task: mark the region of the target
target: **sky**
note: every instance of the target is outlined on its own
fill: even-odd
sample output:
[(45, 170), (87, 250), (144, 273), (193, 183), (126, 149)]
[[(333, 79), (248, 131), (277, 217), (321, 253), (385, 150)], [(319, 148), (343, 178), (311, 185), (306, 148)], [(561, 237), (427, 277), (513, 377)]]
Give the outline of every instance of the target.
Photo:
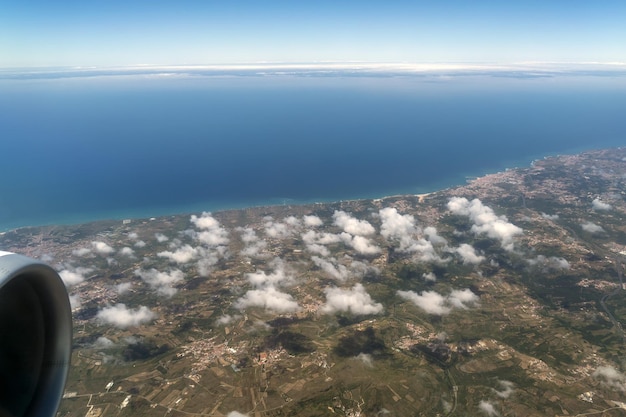
[(626, 62), (626, 3), (622, 0), (585, 1), (575, 0), (528, 0), (516, 2), (483, 0), (401, 1), (295, 1), (267, 0), (263, 1), (125, 0), (94, 1), (0, 0), (0, 68), (59, 66), (185, 65), (272, 62), (526, 62)]

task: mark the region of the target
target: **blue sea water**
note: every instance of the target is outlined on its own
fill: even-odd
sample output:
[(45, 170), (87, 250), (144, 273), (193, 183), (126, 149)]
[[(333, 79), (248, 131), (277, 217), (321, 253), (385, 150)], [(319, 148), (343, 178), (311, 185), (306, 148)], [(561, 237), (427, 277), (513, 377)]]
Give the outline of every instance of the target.
[(83, 222), (97, 219), (139, 217), (260, 205), (377, 197), (402, 193), (422, 193), (464, 183), (466, 176), (477, 176), (515, 166), (526, 166), (534, 159), (553, 154), (626, 145), (626, 82), (608, 77), (582, 77), (574, 79), (500, 79), (496, 78), (422, 79), (415, 77), (376, 78), (370, 77), (248, 77), (97, 77), (92, 79), (0, 80), (0, 231), (30, 225)]

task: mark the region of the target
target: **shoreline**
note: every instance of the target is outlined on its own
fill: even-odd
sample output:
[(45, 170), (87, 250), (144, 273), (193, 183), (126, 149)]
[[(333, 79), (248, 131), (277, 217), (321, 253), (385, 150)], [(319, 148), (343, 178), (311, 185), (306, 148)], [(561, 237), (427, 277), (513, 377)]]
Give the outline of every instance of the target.
[(34, 228), (61, 226), (73, 226), (103, 222), (111, 222), (128, 220), (133, 221), (143, 221), (167, 217), (182, 216), (206, 212), (217, 213), (251, 209), (256, 209), (285, 206), (295, 206), (302, 207), (308, 205), (363, 201), (379, 201), (391, 198), (406, 197), (417, 197), (420, 204), (427, 196), (437, 193), (466, 186), (479, 179), (509, 171), (532, 168), (537, 161), (554, 158), (569, 157), (588, 153), (620, 148), (620, 146), (596, 149), (586, 149), (574, 152), (548, 154), (541, 157), (528, 158), (528, 162), (523, 166), (507, 167), (478, 175), (462, 175), (464, 181), (451, 184), (424, 191), (425, 187), (414, 193), (391, 192), (381, 196), (368, 196), (340, 199), (323, 199), (297, 200), (286, 198), (272, 198), (264, 202), (244, 204), (222, 205), (214, 205), (202, 203), (196, 203), (183, 207), (167, 209), (163, 208), (151, 211), (143, 209), (111, 212), (107, 215), (89, 215), (77, 216), (63, 220), (44, 221), (38, 224), (21, 225), (13, 227), (0, 225), (0, 236), (10, 232)]

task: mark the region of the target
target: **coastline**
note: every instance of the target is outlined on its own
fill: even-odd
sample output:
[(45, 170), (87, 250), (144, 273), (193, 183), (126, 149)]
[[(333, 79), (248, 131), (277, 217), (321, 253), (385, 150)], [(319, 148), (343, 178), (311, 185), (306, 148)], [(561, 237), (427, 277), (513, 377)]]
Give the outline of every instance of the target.
[(346, 202), (377, 200), (382, 200), (401, 197), (417, 197), (419, 202), (423, 201), (427, 196), (449, 190), (463, 187), (488, 176), (514, 170), (532, 168), (537, 161), (556, 158), (579, 155), (613, 149), (619, 149), (619, 146), (599, 149), (584, 149), (577, 152), (557, 153), (548, 154), (541, 157), (523, 158), (524, 163), (520, 163), (490, 172), (483, 171), (479, 174), (459, 174), (458, 177), (462, 176), (464, 181), (446, 182), (447, 185), (428, 187), (415, 187), (417, 192), (391, 192), (381, 195), (349, 197), (344, 199), (323, 199), (313, 198), (305, 200), (295, 200), (287, 198), (273, 198), (263, 201), (240, 204), (225, 204), (197, 203), (178, 207), (149, 209), (121, 210), (98, 213), (84, 214), (56, 220), (45, 221), (35, 224), (13, 226), (5, 225), (0, 225), (0, 236), (8, 232), (24, 229), (58, 226), (74, 226), (93, 223), (122, 221), (127, 220), (134, 221), (175, 216), (182, 216), (207, 212), (215, 213), (283, 206), (305, 206), (317, 204), (332, 204)]
[(341, 199), (319, 199), (295, 200), (287, 198), (273, 198), (255, 203), (244, 204), (218, 205), (207, 203), (196, 203), (184, 206), (168, 208), (125, 210), (120, 210), (113, 212), (86, 214), (65, 219), (60, 219), (52, 221), (46, 221), (36, 224), (22, 225), (15, 227), (0, 226), (0, 236), (8, 232), (24, 229), (59, 226), (73, 226), (103, 222), (112, 222), (128, 220), (133, 221), (144, 221), (150, 219), (191, 215), (203, 212), (219, 213), (251, 209), (259, 209), (282, 206), (287, 207), (297, 206), (301, 207), (318, 204), (334, 204), (346, 202), (371, 201), (382, 200), (404, 197), (417, 197), (420, 204), (427, 196), (453, 189), (461, 188), (491, 175), (495, 175), (512, 170), (532, 168), (537, 161), (562, 157), (579, 155), (619, 148), (615, 148), (593, 149), (587, 149), (573, 153), (556, 153), (530, 159), (527, 163), (490, 172), (484, 172), (479, 175), (463, 175), (464, 181), (451, 183), (446, 186), (436, 187), (423, 187), (414, 192), (391, 192), (381, 196), (366, 196)]

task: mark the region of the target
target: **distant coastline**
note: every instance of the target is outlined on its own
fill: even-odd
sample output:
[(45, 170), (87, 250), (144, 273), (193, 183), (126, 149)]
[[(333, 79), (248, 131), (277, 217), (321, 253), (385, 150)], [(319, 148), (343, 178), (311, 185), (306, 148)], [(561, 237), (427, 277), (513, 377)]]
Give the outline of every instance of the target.
[(4, 227), (0, 224), (0, 235), (13, 230), (51, 226), (68, 226), (100, 222), (129, 220), (133, 221), (172, 216), (179, 216), (204, 212), (220, 213), (220, 212), (281, 206), (304, 206), (318, 204), (330, 204), (344, 202), (370, 200), (383, 200), (396, 197), (413, 196), (422, 199), (429, 195), (455, 188), (463, 187), (478, 179), (510, 170), (530, 168), (536, 161), (555, 157), (579, 155), (602, 150), (609, 150), (613, 148), (604, 149), (586, 149), (579, 152), (565, 153), (560, 153), (533, 158), (527, 163), (491, 172), (485, 172), (480, 175), (464, 175), (465, 181), (461, 181), (427, 191), (423, 189), (418, 192), (390, 193), (380, 196), (369, 196), (340, 199), (316, 199), (297, 201), (285, 198), (275, 198), (256, 204), (213, 206), (206, 203), (200, 203), (178, 208), (152, 210), (148, 208), (139, 210), (86, 214), (82, 216), (70, 218), (58, 221), (42, 222), (38, 224), (24, 225), (16, 227)]

